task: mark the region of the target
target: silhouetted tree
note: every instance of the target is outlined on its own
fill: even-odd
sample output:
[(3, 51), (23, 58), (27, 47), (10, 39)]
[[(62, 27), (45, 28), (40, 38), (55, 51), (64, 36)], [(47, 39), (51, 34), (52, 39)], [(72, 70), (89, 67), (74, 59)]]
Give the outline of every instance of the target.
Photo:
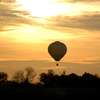
[(54, 70), (49, 70), (48, 73), (44, 73), (40, 74), (40, 81), (44, 86), (49, 87), (92, 87), (99, 86), (100, 82), (100, 78), (99, 78), (95, 75), (93, 75), (89, 73), (85, 73), (81, 76), (78, 75), (74, 73), (68, 75), (67, 76), (65, 72), (64, 72), (60, 75), (55, 74), (53, 71)]
[(47, 74), (45, 73), (40, 74), (40, 82), (45, 85), (48, 86), (48, 85), (52, 85), (54, 82), (54, 75), (55, 75), (53, 70), (48, 70), (48, 73)]
[(13, 79), (15, 82), (22, 83), (32, 83), (33, 80), (36, 75), (36, 74), (33, 68), (31, 67), (27, 67), (24, 71), (20, 71), (16, 72), (14, 76), (13, 75)]
[(55, 75), (54, 71), (50, 69), (50, 71), (49, 69), (47, 75), (51, 77), (53, 77)]
[(0, 72), (0, 82), (4, 82), (7, 81), (8, 77), (7, 73), (3, 72)]
[(13, 77), (13, 81), (20, 83), (24, 82), (24, 80), (25, 82), (24, 71), (17, 71)]
[(68, 79), (72, 81), (75, 80), (73, 81), (79, 80), (80, 77), (74, 73), (68, 75)]
[(32, 83), (34, 78), (36, 75), (36, 74), (33, 68), (31, 67), (27, 67), (25, 70), (25, 82)]
[(93, 75), (89, 73), (85, 72), (82, 76), (82, 79), (85, 80), (89, 81), (90, 80), (98, 80), (98, 77), (95, 75)]

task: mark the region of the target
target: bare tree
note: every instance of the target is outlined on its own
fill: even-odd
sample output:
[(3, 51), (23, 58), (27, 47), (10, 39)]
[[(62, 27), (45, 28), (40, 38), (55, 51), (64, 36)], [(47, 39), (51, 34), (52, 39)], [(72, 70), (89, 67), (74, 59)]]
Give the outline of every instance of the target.
[(20, 71), (16, 72), (13, 78), (14, 81), (20, 83), (24, 82), (27, 83), (32, 83), (34, 78), (36, 75), (36, 74), (33, 68), (31, 67), (27, 67), (24, 71)]
[(31, 67), (27, 67), (25, 70), (25, 82), (27, 82), (32, 83), (34, 78), (36, 75), (36, 74), (33, 68)]
[(13, 80), (16, 82), (21, 83), (25, 81), (24, 75), (24, 71), (17, 71), (13, 77)]

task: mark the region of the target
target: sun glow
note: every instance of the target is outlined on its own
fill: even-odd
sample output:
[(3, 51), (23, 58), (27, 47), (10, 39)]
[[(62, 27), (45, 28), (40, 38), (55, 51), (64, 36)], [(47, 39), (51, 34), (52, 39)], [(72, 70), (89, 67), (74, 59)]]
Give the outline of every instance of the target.
[(27, 0), (17, 0), (17, 3), (20, 4), (20, 5), (23, 9), (28, 11), (32, 16), (39, 17), (47, 17), (54, 16), (67, 13), (70, 15), (73, 15), (73, 13), (75, 10), (75, 9), (72, 4), (67, 4), (67, 5), (59, 3), (55, 0), (29, 0), (31, 1)]

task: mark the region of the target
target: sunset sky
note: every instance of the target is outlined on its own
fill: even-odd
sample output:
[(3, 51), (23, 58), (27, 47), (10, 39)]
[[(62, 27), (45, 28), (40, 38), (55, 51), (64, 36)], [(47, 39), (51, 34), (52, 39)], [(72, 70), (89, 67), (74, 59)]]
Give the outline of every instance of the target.
[(0, 60), (51, 60), (52, 62), (52, 58), (49, 55), (47, 49), (49, 44), (54, 41), (61, 41), (65, 43), (66, 44), (68, 48), (68, 52), (66, 56), (61, 61), (77, 62), (77, 63), (81, 62), (85, 62), (84, 63), (88, 61), (93, 62), (100, 62), (100, 0), (0, 0)]

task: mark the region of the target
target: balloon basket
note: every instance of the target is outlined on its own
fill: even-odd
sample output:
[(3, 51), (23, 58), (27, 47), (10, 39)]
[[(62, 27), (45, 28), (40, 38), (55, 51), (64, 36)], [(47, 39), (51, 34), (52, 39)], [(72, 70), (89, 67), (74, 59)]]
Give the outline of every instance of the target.
[(59, 63), (57, 63), (56, 66), (59, 66)]

